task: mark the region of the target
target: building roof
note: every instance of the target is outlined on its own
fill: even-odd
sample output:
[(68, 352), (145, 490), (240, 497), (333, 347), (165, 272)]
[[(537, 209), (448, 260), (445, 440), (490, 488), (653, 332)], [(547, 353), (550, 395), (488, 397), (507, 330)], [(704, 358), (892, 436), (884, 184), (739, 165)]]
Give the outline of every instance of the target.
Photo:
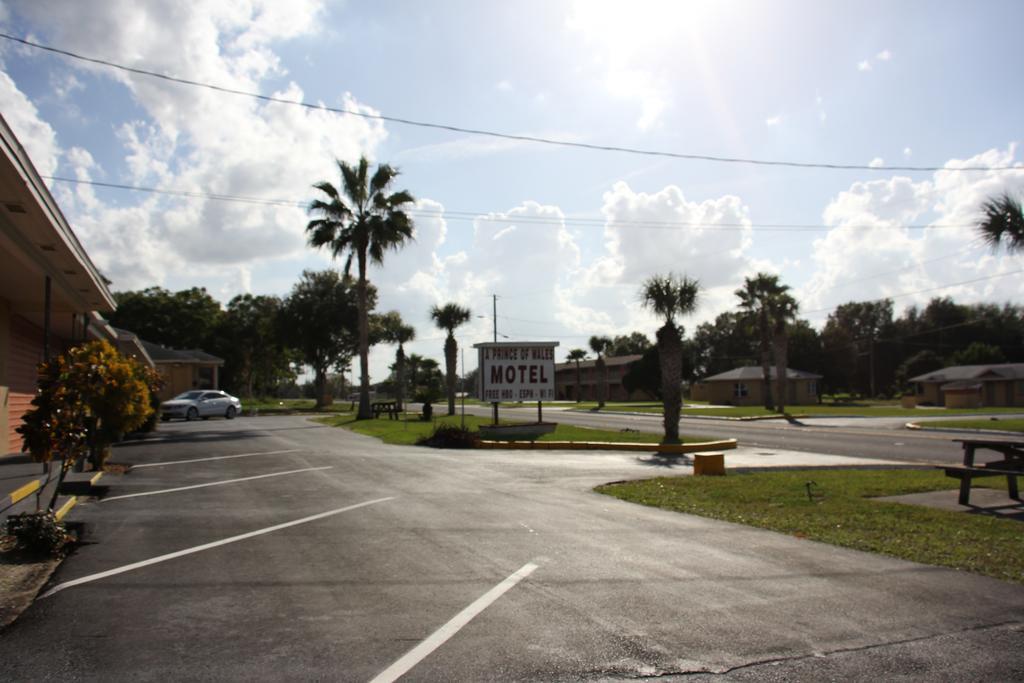
[[(700, 381), (704, 382), (715, 381), (750, 381), (763, 380), (763, 369), (759, 366), (742, 366), (726, 372), (704, 378)], [(786, 379), (821, 379), (822, 375), (786, 368)], [(769, 368), (769, 379), (776, 379), (776, 368), (773, 366)]]
[[(626, 356), (608, 357), (604, 359), (607, 367), (625, 365), (636, 361), (642, 358), (642, 354), (635, 354)], [(575, 361), (569, 361), (556, 364), (555, 368), (556, 372), (568, 369), (576, 370), (576, 365)], [(579, 369), (590, 368), (596, 366), (596, 359), (584, 360), (579, 362)]]
[(945, 383), (968, 380), (987, 381), (1024, 379), (1024, 363), (953, 366), (910, 378), (910, 382), (938, 382)]
[(156, 363), (210, 363), (220, 365), (224, 365), (224, 360), (199, 349), (173, 349), (140, 339), (142, 345), (149, 356)]
[(940, 389), (945, 392), (968, 392), (980, 390), (983, 386), (982, 382), (978, 381), (960, 380), (941, 385)]

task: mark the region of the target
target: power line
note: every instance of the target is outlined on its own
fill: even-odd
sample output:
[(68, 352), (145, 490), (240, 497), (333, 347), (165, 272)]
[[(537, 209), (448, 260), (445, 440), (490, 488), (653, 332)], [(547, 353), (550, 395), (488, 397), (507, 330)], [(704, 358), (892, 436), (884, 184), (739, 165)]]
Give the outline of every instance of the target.
[(967, 166), (956, 168), (941, 166), (874, 166), (866, 164), (847, 164), (770, 160), (675, 152), (589, 143), (528, 135), (515, 134), (422, 121), (306, 102), (262, 94), (174, 76), (150, 70), (129, 66), (98, 58), (85, 56), (71, 51), (46, 45), (1, 32), (0, 38), (70, 58), (179, 84), (204, 88), (223, 93), (244, 96), (272, 103), (296, 106), (411, 126), (479, 136), (595, 151), (624, 153), (637, 155), (697, 161), (811, 169), (878, 171), (934, 172), (939, 171), (1000, 171), (1023, 170), (1016, 166)]
[[(295, 200), (158, 188), (67, 177), (42, 175), (46, 180), (114, 189), (188, 198), (294, 208), (306, 208), (308, 203)], [(736, 230), (755, 229), (759, 231), (798, 232), (818, 232), (849, 228), (869, 229), (882, 227), (862, 224), (846, 224), (835, 226), (820, 224), (782, 223), (717, 223), (713, 224), (679, 221), (617, 220), (612, 224), (647, 229), (676, 230), (682, 228), (698, 228), (712, 230)], [(405, 210), (409, 214), (419, 217), (442, 217), (448, 220), (488, 221), (545, 225), (602, 228), (606, 226), (606, 219), (590, 218), (547, 218), (543, 216), (492, 216), (490, 212), (479, 212), (446, 209), (441, 211), (414, 208)], [(936, 229), (957, 229), (974, 228), (974, 224), (903, 224), (889, 226), (885, 229), (896, 229), (900, 228), (913, 230)]]

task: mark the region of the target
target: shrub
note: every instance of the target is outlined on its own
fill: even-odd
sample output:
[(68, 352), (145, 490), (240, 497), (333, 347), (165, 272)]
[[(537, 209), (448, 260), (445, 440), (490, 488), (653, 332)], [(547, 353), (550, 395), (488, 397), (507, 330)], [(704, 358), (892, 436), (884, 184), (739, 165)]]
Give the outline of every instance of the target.
[(478, 447), (480, 439), (478, 432), (469, 430), (453, 425), (439, 425), (429, 437), (422, 438), (417, 441), (417, 445), (424, 445), (436, 448), (451, 448), (466, 449)]
[(73, 538), (67, 531), (64, 524), (57, 521), (54, 513), (47, 511), (42, 512), (28, 512), (9, 516), (6, 521), (5, 530), (7, 534), (14, 537), (17, 544), (17, 548), (34, 555), (57, 556)]

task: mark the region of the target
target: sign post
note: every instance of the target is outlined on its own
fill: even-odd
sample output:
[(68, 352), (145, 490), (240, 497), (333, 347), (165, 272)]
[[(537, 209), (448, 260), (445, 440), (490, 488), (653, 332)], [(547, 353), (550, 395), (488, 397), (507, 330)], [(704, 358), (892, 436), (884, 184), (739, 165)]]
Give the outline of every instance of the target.
[(516, 401), (521, 402), (538, 401), (538, 424), (542, 423), (542, 401), (555, 399), (554, 349), (559, 342), (486, 342), (473, 345), (478, 350), (479, 386), (481, 399), (494, 403), (494, 424), (497, 425), (498, 403), (502, 401)]

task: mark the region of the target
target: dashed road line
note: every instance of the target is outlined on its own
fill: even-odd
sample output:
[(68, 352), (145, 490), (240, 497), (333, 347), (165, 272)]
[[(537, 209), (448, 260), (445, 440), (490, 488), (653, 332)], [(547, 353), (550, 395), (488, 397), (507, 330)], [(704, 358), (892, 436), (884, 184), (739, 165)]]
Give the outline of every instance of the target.
[(202, 458), (154, 463), (147, 463), (132, 465), (132, 469), (136, 469), (152, 467), (158, 467), (209, 461), (264, 455), (282, 454), (289, 453), (300, 452), (301, 449), (291, 449), (287, 450), (282, 450), (266, 452), (257, 452)]
[(539, 565), (528, 563), (476, 600), (414, 648), (373, 679), (370, 683), (392, 683), (401, 677), (453, 636), (479, 614), (496, 601), (505, 593), (536, 570)]
[(143, 492), (106, 497), (100, 501), (106, 503), (111, 501), (137, 497), (157, 495), (182, 491), (229, 484), (260, 479), (287, 475), (299, 473), (331, 469), (333, 466), (322, 466), (265, 474), (186, 486), (154, 491)]
[(302, 524), (322, 519), (356, 509), (396, 499), (392, 496), (367, 501), (313, 515), (296, 520), (249, 532), (239, 535), (193, 547), (133, 563), (109, 570), (89, 575), (58, 584), (40, 596), (39, 599), (47, 598), (63, 590), (141, 568), (203, 551)]

